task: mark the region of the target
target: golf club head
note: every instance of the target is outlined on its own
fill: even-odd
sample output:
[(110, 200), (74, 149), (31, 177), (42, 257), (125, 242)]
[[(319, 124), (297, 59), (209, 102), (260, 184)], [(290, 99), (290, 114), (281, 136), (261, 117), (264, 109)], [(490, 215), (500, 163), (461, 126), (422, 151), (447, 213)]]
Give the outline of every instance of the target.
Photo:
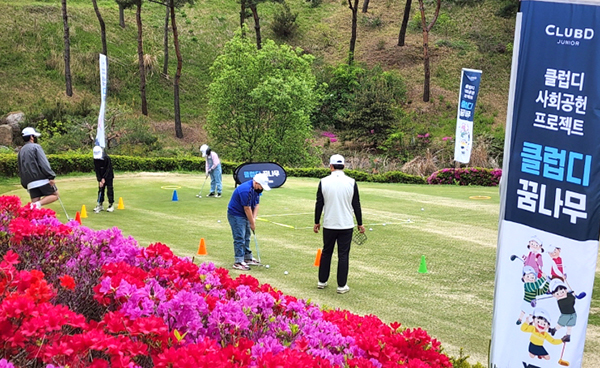
[(533, 308), (535, 308), (537, 304), (537, 300), (535, 299), (530, 302), (532, 303), (530, 303)]
[(587, 294), (584, 292), (579, 293), (581, 294), (576, 295), (576, 299), (580, 299), (584, 298)]
[(515, 255), (511, 255), (510, 260), (513, 261), (518, 257)]

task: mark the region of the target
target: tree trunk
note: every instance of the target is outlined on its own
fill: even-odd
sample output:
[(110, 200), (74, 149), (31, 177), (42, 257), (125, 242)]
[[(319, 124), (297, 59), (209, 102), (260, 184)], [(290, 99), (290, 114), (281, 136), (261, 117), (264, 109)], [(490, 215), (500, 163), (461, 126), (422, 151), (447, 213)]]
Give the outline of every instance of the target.
[(261, 43), (262, 43), (261, 38), (260, 24), (260, 20), (258, 15), (256, 6), (254, 5), (250, 5), (252, 12), (255, 24), (256, 39), (257, 47), (260, 50), (262, 48)]
[(66, 92), (67, 96), (71, 97), (73, 93), (72, 90), (72, 86), (70, 66), (70, 40), (68, 20), (67, 9), (67, 0), (62, 0), (62, 11), (64, 34), (64, 52), (65, 74)]
[[(163, 42), (164, 46), (164, 54), (163, 73), (164, 75), (168, 75), (168, 66), (169, 52), (168, 48), (169, 22), (169, 18), (171, 10), (171, 5), (167, 6), (166, 7), (166, 13), (164, 27), (164, 38)], [(169, 4), (171, 3), (170, 1)]]
[(412, 0), (406, 0), (402, 24), (401, 27), (398, 39), (398, 46), (404, 46), (405, 42), (405, 37), (408, 24), (410, 16), (410, 9), (412, 4)]
[(240, 25), (242, 33), (242, 37), (245, 37), (244, 25), (245, 21), (246, 9), (246, 4), (245, 0), (241, 0), (240, 2), (241, 6), (240, 17)]
[(148, 116), (147, 104), (146, 97), (146, 84), (145, 71), (143, 49), (142, 31), (141, 8), (141, 0), (137, 4), (136, 16), (136, 20), (138, 31), (138, 60), (139, 64), (140, 84), (140, 90), (142, 110), (142, 115)]
[(102, 50), (102, 54), (107, 55), (106, 31), (105, 23), (102, 17), (98, 7), (97, 2), (96, 0), (92, 0), (93, 6), (100, 25), (101, 32)]
[(426, 19), (425, 17), (424, 0), (419, 0), (419, 7), (421, 15), (421, 20), (423, 35), (424, 63), (424, 83), (423, 102), (429, 102), (430, 98), (430, 65), (428, 45), (428, 39), (429, 33), (436, 21), (439, 14), (439, 10), (441, 5), (441, 0), (436, 0), (436, 9), (432, 21), (427, 25)]
[(177, 58), (177, 67), (174, 82), (174, 102), (175, 124), (175, 132), (177, 138), (183, 138), (183, 134), (182, 130), (180, 114), (179, 87), (179, 82), (181, 74), (182, 64), (182, 59), (179, 45), (178, 36), (178, 32), (176, 24), (175, 13), (174, 0), (170, 0), (171, 20), (172, 27), (173, 33), (174, 45)]
[(363, 4), (362, 11), (362, 13), (366, 13), (368, 12), (368, 8), (370, 0), (365, 0)]
[(352, 12), (352, 22), (351, 35), (349, 53), (348, 64), (351, 65), (353, 64), (354, 58), (355, 47), (357, 35), (357, 16), (359, 0), (354, 0), (354, 6), (351, 1), (352, 0), (348, 0), (349, 7)]
[(123, 6), (119, 4), (119, 23), (122, 28), (124, 28), (126, 27), (124, 17), (124, 10)]

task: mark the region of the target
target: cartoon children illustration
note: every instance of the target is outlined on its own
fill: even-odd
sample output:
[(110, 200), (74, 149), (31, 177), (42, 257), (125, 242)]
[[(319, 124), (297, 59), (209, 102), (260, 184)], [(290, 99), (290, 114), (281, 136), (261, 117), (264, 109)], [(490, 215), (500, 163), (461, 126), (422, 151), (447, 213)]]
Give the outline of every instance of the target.
[(525, 266), (530, 266), (536, 271), (538, 279), (542, 274), (543, 263), (542, 254), (544, 252), (543, 245), (542, 241), (538, 238), (536, 236), (532, 236), (529, 241), (527, 247), (529, 251), (528, 255), (524, 255), (522, 256)]
[(537, 272), (530, 266), (525, 266), (523, 269), (523, 273), (522, 280), (524, 284), (524, 295), (519, 318), (516, 323), (517, 325), (521, 324), (524, 316), (533, 314), (533, 307), (531, 302), (539, 295), (544, 295), (548, 290), (549, 286), (545, 276), (542, 272), (542, 278), (537, 278)]
[(566, 276), (564, 272), (564, 268), (562, 260), (561, 256), (560, 258), (561, 249), (562, 248), (551, 245), (549, 245), (548, 249), (548, 253), (552, 261), (551, 275), (551, 279), (559, 279), (565, 282)]
[(577, 314), (575, 310), (575, 305), (576, 299), (580, 296), (575, 296), (573, 291), (568, 291), (567, 287), (561, 279), (553, 279), (550, 284), (550, 290), (554, 298), (556, 298), (561, 314), (555, 327), (548, 330), (554, 337), (555, 332), (563, 327), (567, 327), (567, 332), (562, 338), (562, 342), (569, 342), (572, 329), (576, 324), (577, 318)]
[(533, 319), (531, 316), (527, 316), (525, 323), (521, 326), (521, 330), (527, 333), (531, 333), (530, 342), (528, 350), (531, 358), (536, 358), (549, 360), (550, 356), (543, 345), (545, 340), (554, 345), (558, 345), (564, 342), (560, 339), (556, 339), (552, 337), (548, 330), (551, 323), (550, 316), (544, 309), (536, 308), (533, 313)]

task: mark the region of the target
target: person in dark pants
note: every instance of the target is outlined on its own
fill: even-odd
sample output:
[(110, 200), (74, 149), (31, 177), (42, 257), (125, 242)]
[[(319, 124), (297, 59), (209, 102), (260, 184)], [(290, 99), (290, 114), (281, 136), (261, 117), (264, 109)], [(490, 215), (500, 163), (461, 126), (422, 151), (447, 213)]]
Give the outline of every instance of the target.
[(105, 187), (107, 193), (109, 205), (106, 211), (109, 212), (114, 212), (114, 190), (113, 185), (114, 173), (110, 157), (106, 153), (100, 146), (95, 146), (93, 150), (94, 166), (99, 188), (98, 191), (98, 200), (97, 205), (94, 209), (94, 213), (99, 213), (104, 209), (103, 206), (105, 191)]
[(18, 168), (22, 186), (26, 189), (30, 195), (32, 207), (41, 208), (41, 206), (51, 203), (59, 199), (59, 195), (58, 190), (55, 185), (55, 174), (51, 168), (44, 151), (41, 146), (37, 143), (37, 138), (41, 135), (31, 127), (26, 127), (22, 132), (22, 137), (25, 143), (18, 153)]
[(344, 157), (336, 154), (330, 157), (330, 166), (331, 174), (320, 181), (316, 198), (314, 232), (318, 233), (321, 227), (320, 220), (323, 212), (323, 247), (319, 269), (317, 288), (321, 289), (325, 288), (330, 274), (331, 260), (336, 241), (338, 246), (337, 293), (341, 294), (346, 293), (350, 290), (347, 282), (349, 267), (349, 256), (354, 226), (353, 213), (356, 218), (359, 231), (364, 234), (365, 229), (362, 223), (362, 214), (358, 188), (355, 180), (345, 175), (344, 170)]

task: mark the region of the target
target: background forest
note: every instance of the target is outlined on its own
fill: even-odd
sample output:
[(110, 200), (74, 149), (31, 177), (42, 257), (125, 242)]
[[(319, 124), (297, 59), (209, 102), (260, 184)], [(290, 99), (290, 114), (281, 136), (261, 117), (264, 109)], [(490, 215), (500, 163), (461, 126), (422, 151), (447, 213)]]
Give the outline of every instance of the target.
[[(208, 142), (225, 160), (273, 160), (289, 166), (317, 166), (334, 151), (347, 155), (349, 167), (375, 173), (401, 169), (410, 174), (427, 175), (439, 168), (452, 167), (457, 100), (461, 68), (482, 69), (483, 75), (475, 118), (475, 146), (470, 166), (498, 167), (501, 163), (515, 16), (517, 0), (442, 0), (436, 13), (437, 0), (411, 1), (403, 47), (399, 35), (407, 4), (406, 0), (271, 0), (174, 1), (172, 11), (159, 1), (125, 0), (0, 0), (0, 118), (13, 111), (24, 111), (27, 120), (21, 124), (33, 126), (45, 133), (42, 143), (48, 153), (71, 151), (89, 152), (95, 136), (100, 96), (98, 56), (105, 46), (109, 62), (109, 83), (106, 120), (108, 149), (111, 153), (150, 156), (175, 156), (198, 155), (198, 145)], [(428, 98), (424, 98), (424, 25), (428, 31), (428, 50), (431, 80)], [(65, 5), (68, 19), (69, 71), (65, 69)], [(72, 84), (72, 96), (65, 87), (68, 74)], [(351, 45), (355, 15), (355, 47)], [(179, 94), (179, 104), (174, 104), (174, 94)], [(147, 97), (145, 105), (141, 97), (142, 89)], [(106, 47), (100, 34), (105, 29)], [(144, 89), (139, 75), (145, 75)], [(177, 33), (174, 38), (173, 19)]]

